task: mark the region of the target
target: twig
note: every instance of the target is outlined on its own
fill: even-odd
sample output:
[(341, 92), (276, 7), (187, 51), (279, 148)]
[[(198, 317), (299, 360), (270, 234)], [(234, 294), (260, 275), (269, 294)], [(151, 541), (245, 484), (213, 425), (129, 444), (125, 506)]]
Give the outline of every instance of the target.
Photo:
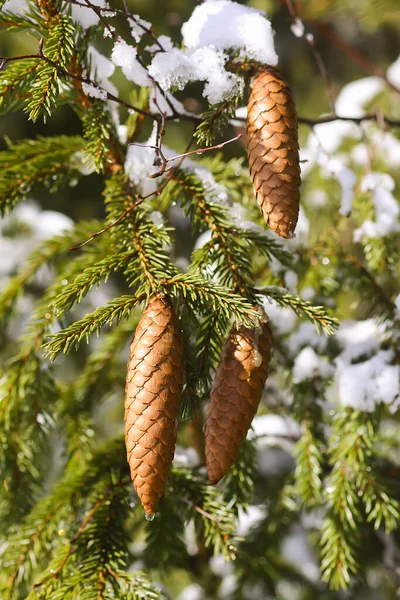
[(193, 508), (198, 512), (209, 519), (215, 522), (219, 523), (222, 519), (215, 517), (203, 509), (187, 498), (183, 497), (179, 498), (187, 504)]
[[(329, 103), (331, 111), (334, 112), (334, 96), (332, 87), (331, 83), (326, 66), (318, 49), (313, 34), (308, 34), (304, 36), (304, 37), (313, 54), (317, 64), (321, 76), (325, 83)], [(298, 13), (293, 4), (292, 0), (284, 0), (286, 6), (293, 21), (301, 18)]]
[(89, 243), (94, 239), (101, 235), (116, 225), (124, 219), (130, 212), (144, 201), (147, 197), (141, 197), (131, 206), (122, 213), (117, 219), (107, 226), (101, 230), (94, 233), (84, 242), (77, 246), (70, 248), (70, 251), (76, 251), (80, 249)]
[(139, 114), (157, 121), (159, 120), (159, 116), (151, 113), (122, 100), (113, 94), (109, 92), (88, 77), (82, 77), (66, 70), (61, 67), (42, 53), (40, 48), (37, 54), (20, 55), (9, 57), (4, 57), (0, 56), (1, 65), (5, 65), (9, 62), (20, 60), (43, 60), (49, 64), (60, 73), (67, 77), (95, 87), (100, 91), (105, 94), (107, 99), (116, 102), (121, 105), (130, 110), (133, 110)]
[(293, 4), (290, 8), (291, 0), (277, 0), (283, 5), (287, 7), (293, 20), (297, 15), (302, 21), (310, 23), (313, 26), (326, 38), (333, 42), (335, 46), (347, 54), (353, 61), (358, 63), (364, 70), (371, 74), (379, 77), (385, 81), (395, 92), (400, 93), (400, 89), (387, 78), (385, 71), (378, 66), (373, 64), (361, 51), (354, 47), (349, 43), (336, 31), (330, 26), (312, 19), (303, 18), (298, 9), (294, 11)]
[(368, 72), (384, 80), (395, 92), (400, 93), (400, 89), (389, 80), (384, 70), (374, 64), (356, 48), (353, 47), (328, 25), (314, 21), (309, 22), (314, 25), (322, 35), (333, 42), (335, 46), (343, 51)]
[[(159, 188), (153, 192), (150, 193), (145, 196), (138, 196), (136, 202), (123, 212), (117, 219), (107, 226), (101, 230), (92, 234), (86, 241), (79, 245), (70, 249), (71, 251), (75, 251), (80, 249), (84, 246), (91, 242), (92, 240), (101, 235), (122, 221), (135, 208), (145, 200), (153, 196), (159, 196), (168, 184), (172, 179), (174, 170), (180, 167), (180, 166), (183, 161), (184, 157), (182, 157), (177, 165), (171, 170), (169, 174)], [(188, 152), (193, 140), (193, 134), (187, 146), (187, 150)]]
[(184, 153), (167, 159), (167, 162), (169, 162), (195, 154), (199, 155), (211, 150), (220, 149), (230, 143), (234, 142), (238, 140), (242, 137), (242, 134), (238, 134), (238, 135), (230, 139), (216, 145), (195, 150)]
[[(151, 175), (150, 174), (150, 178), (156, 178), (160, 176), (174, 168), (172, 166), (167, 168), (166, 165), (167, 163), (172, 162), (178, 159), (182, 159), (188, 156), (196, 154), (200, 155), (211, 150), (219, 149), (232, 142), (236, 141), (242, 137), (242, 134), (238, 134), (238, 135), (231, 139), (225, 141), (221, 143), (210, 147), (206, 147), (184, 153), (167, 159), (162, 154), (163, 162), (164, 163), (159, 171)], [(156, 151), (160, 151), (159, 146), (154, 146), (148, 145), (144, 147), (146, 147), (155, 149)], [(136, 144), (134, 145), (141, 146), (141, 144)]]

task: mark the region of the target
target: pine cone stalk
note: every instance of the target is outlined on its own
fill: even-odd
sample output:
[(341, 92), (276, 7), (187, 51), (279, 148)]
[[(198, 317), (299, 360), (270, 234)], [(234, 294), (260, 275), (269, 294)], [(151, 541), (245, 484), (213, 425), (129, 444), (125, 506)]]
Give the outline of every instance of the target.
[(257, 410), (268, 373), (271, 353), (272, 333), (268, 323), (268, 318), (263, 312), (260, 327), (254, 330), (241, 326), (237, 329), (233, 327), (224, 346), (220, 362), (217, 368), (211, 392), (205, 428), (205, 446), (208, 477), (211, 483), (217, 483), (227, 472), (236, 459), (241, 446)]
[(283, 80), (279, 71), (275, 67), (267, 66), (255, 77), (248, 103), (247, 130), (247, 145), (250, 173), (256, 197), (265, 221), (274, 232), (285, 238), (291, 238), (297, 223), (300, 197), (300, 174), (297, 117), (292, 92)]
[(149, 302), (139, 322), (130, 346), (130, 356), (127, 368), (125, 407), (125, 437), (128, 463), (130, 467), (132, 481), (147, 516), (154, 515), (157, 504), (164, 491), (168, 474), (173, 460), (177, 434), (177, 424), (183, 381), (183, 340), (178, 321), (166, 296), (155, 296)]

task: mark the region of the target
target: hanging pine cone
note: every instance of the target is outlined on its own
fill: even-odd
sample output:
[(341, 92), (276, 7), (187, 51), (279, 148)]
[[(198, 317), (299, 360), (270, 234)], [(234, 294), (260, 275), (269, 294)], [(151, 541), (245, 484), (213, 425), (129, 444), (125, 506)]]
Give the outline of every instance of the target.
[(173, 458), (177, 434), (177, 423), (183, 379), (183, 341), (178, 321), (167, 298), (162, 296), (156, 296), (151, 299), (140, 320), (131, 344), (127, 370), (125, 408), (125, 440), (132, 481), (147, 515), (154, 515), (157, 504), (163, 493)]
[(247, 130), (247, 148), (250, 172), (256, 197), (265, 221), (274, 232), (285, 238), (291, 238), (298, 219), (300, 192), (300, 176), (299, 153), (296, 108), (292, 94), (276, 68), (268, 66), (255, 77), (248, 103)]
[(217, 368), (210, 396), (210, 400), (205, 427), (205, 441), (206, 461), (209, 479), (211, 483), (217, 483), (227, 472), (236, 459), (240, 448), (257, 410), (268, 373), (271, 351), (272, 335), (268, 320), (264, 312), (260, 328), (254, 330), (248, 329), (243, 326), (231, 330), (229, 337), (224, 346), (220, 362)]

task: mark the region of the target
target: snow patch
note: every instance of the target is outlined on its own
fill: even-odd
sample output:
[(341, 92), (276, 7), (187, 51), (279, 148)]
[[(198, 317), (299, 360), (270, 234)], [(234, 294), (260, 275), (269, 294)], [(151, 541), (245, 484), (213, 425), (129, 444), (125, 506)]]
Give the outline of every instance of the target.
[(300, 427), (295, 421), (288, 417), (283, 417), (279, 415), (271, 414), (256, 416), (252, 423), (252, 427), (249, 431), (248, 435), (249, 439), (252, 439), (266, 436), (281, 437), (296, 438), (300, 437)]
[(385, 82), (379, 77), (372, 76), (351, 82), (342, 89), (335, 103), (336, 113), (342, 117), (352, 117), (357, 118), (362, 117), (365, 113), (365, 105), (375, 98), (385, 87)]
[[(84, 30), (88, 29), (90, 27), (98, 24), (100, 19), (94, 10), (88, 7), (75, 5), (73, 4), (71, 7), (71, 13), (72, 19), (81, 25)], [(106, 5), (106, 0), (91, 0), (92, 4), (103, 9)]]
[(277, 65), (278, 59), (274, 46), (273, 33), (270, 21), (266, 18), (262, 12), (229, 0), (207, 0), (195, 8), (190, 18), (182, 27), (183, 42), (186, 47), (194, 49), (207, 46), (211, 46), (220, 50), (234, 50), (239, 51), (239, 61), (247, 58), (272, 65)]
[(127, 18), (131, 29), (131, 33), (136, 43), (139, 43), (142, 37), (147, 30), (151, 28), (151, 24), (143, 19), (141, 19), (139, 15), (133, 15), (133, 18)]
[(386, 235), (400, 231), (399, 214), (400, 216), (400, 207), (396, 199), (392, 193), (395, 187), (395, 183), (391, 176), (385, 173), (372, 172), (365, 176), (361, 182), (361, 191), (366, 192), (371, 192), (375, 213), (375, 221), (367, 220), (362, 224), (360, 228), (356, 229), (353, 234), (355, 243), (359, 241), (364, 237), (371, 238), (382, 237)]
[(386, 74), (388, 79), (390, 83), (398, 87), (400, 87), (400, 55), (395, 62), (387, 69), (387, 73)]
[(399, 396), (400, 390), (399, 384), (400, 378), (400, 367), (397, 365), (389, 365), (393, 358), (393, 352), (389, 350), (381, 350), (369, 359), (363, 362), (355, 364), (339, 364), (338, 375), (339, 395), (341, 403), (346, 406), (350, 406), (357, 410), (372, 412), (378, 403), (383, 402), (387, 404), (392, 405)]
[(112, 52), (111, 59), (115, 66), (121, 67), (126, 79), (141, 87), (147, 87), (151, 85), (151, 81), (149, 78), (147, 70), (141, 65), (137, 59), (137, 52), (136, 48), (127, 44), (124, 40), (120, 39), (114, 45)]
[(228, 55), (212, 47), (205, 47), (192, 50), (182, 50), (175, 48), (168, 52), (156, 54), (149, 68), (149, 73), (160, 85), (164, 92), (173, 88), (182, 90), (187, 83), (195, 81), (205, 82), (203, 94), (210, 104), (216, 104), (223, 101), (232, 99), (243, 92), (243, 80), (239, 77), (226, 71), (224, 66), (228, 59)]
[(320, 357), (319, 357), (311, 346), (307, 346), (298, 354), (295, 360), (293, 370), (293, 378), (296, 383), (299, 383), (317, 377), (327, 378), (333, 375), (333, 367)]

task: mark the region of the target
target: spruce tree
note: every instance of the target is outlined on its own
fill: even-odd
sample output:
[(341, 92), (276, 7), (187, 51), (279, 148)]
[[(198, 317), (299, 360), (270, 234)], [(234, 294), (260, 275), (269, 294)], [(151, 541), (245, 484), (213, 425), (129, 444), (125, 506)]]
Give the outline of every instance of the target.
[[(80, 0), (2, 0), (0, 30), (25, 49), (0, 57), (0, 113), (4, 124), (10, 114), (29, 124), (29, 137), (5, 140), (0, 155), (1, 258), (0, 325), (2, 346), (0, 390), (0, 599), (9, 600), (177, 599), (185, 586), (200, 598), (366, 598), (375, 588), (391, 599), (398, 589), (400, 499), (398, 446), (400, 391), (400, 210), (396, 192), (400, 183), (399, 64), (345, 87), (329, 113), (318, 117), (293, 108), (302, 86), (283, 62), (284, 84), (277, 63), (270, 23), (264, 14), (240, 3), (221, 0), (192, 3), (180, 40), (172, 41), (127, 3)], [(301, 16), (288, 1), (292, 31), (312, 50), (320, 67), (319, 90), (324, 95), (328, 76), (306, 20), (319, 11), (308, 1)], [(74, 222), (30, 202), (50, 195), (52, 211), (59, 211), (63, 192), (74, 187), (82, 218)], [(50, 128), (59, 110), (74, 124), (60, 135)], [(84, 185), (97, 188), (95, 210), (85, 209)], [(244, 107), (249, 98), (247, 161)], [(299, 163), (303, 170), (298, 218)], [(300, 163), (297, 151), (297, 120), (300, 125)], [(169, 139), (177, 141), (180, 151), (168, 148)], [(124, 390), (127, 385), (124, 441)], [(294, 555), (300, 543), (304, 556)], [(337, 3), (344, 12), (349, 2)]]

